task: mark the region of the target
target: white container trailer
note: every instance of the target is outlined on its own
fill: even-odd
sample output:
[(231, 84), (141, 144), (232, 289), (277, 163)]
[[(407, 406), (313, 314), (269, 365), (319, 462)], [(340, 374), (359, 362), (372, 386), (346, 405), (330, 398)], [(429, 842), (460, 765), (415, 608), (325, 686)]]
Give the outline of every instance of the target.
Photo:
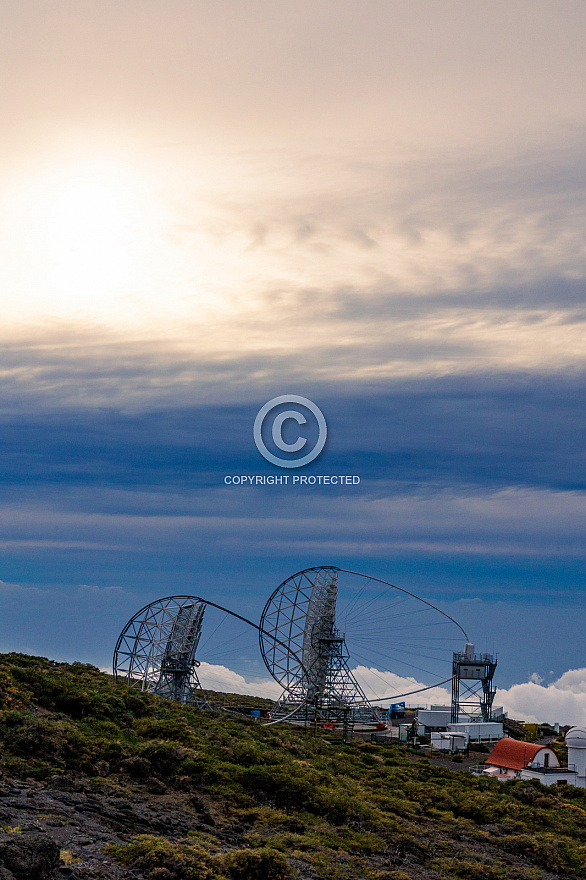
[(441, 709), (423, 710), (419, 710), (417, 718), (419, 726), (425, 728), (422, 732), (431, 729), (446, 729), (451, 719), (451, 709), (442, 708)]
[(464, 733), (446, 732), (431, 732), (431, 745), (433, 749), (451, 752), (463, 751), (467, 749), (469, 739), (468, 735)]
[(503, 738), (503, 724), (499, 722), (462, 722), (460, 723), (449, 723), (447, 726), (448, 731), (468, 734), (469, 738), (471, 742), (495, 742)]

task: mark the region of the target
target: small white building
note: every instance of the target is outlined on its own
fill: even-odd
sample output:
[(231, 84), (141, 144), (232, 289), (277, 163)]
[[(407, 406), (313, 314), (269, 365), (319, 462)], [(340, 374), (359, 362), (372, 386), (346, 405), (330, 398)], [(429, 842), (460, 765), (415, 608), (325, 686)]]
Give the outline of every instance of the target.
[(503, 737), (504, 730), (502, 722), (479, 722), (465, 721), (467, 722), (453, 723), (448, 724), (448, 732), (466, 734), (471, 742), (485, 743), (496, 742)]
[(432, 749), (451, 752), (464, 751), (468, 748), (469, 736), (464, 733), (442, 732), (431, 732), (431, 743)]
[[(471, 741), (482, 742), (494, 742), (503, 737), (504, 728), (502, 722), (483, 722), (476, 716), (471, 717), (460, 714), (461, 721), (457, 723), (451, 723), (451, 708), (442, 706), (432, 706), (430, 710), (419, 709), (417, 718), (418, 722), (418, 734), (423, 735), (435, 730), (441, 730), (468, 734)], [(502, 708), (500, 707), (495, 711), (498, 713), (497, 717), (502, 717)]]
[(560, 766), (559, 759), (552, 747), (528, 743), (512, 739), (503, 739), (498, 742), (483, 767), (474, 768), (474, 772), (503, 780), (518, 778), (528, 780), (536, 780), (546, 786), (565, 784), (586, 788), (586, 728), (572, 728), (565, 737), (568, 750), (568, 766)]
[(540, 768), (545, 769), (560, 768), (560, 763), (558, 757), (554, 750), (548, 746), (530, 743), (509, 738), (503, 738), (496, 743), (490, 755), (486, 760), (484, 773), (501, 779), (522, 778), (523, 771), (529, 769), (535, 770)]
[(521, 771), (521, 779), (535, 779), (547, 786), (558, 784), (567, 784), (586, 789), (586, 729), (576, 727), (569, 730), (565, 737), (565, 741), (568, 748), (568, 767), (552, 767), (542, 766), (536, 762), (531, 762)]
[(446, 730), (451, 720), (451, 711), (450, 707), (432, 707), (432, 710), (427, 710), (419, 709), (417, 716), (418, 724), (418, 734), (423, 735), (432, 730)]
[(527, 780), (536, 780), (545, 786), (549, 786), (561, 784), (566, 784), (574, 786), (578, 786), (577, 775), (573, 765), (570, 764), (566, 767), (561, 767), (549, 768), (538, 766), (533, 767), (530, 765), (521, 771), (520, 778)]

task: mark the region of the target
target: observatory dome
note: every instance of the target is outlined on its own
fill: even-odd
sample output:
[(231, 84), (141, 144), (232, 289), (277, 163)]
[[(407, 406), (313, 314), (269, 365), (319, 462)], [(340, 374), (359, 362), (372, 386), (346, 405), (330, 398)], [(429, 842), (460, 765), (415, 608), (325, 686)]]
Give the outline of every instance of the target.
[(566, 745), (570, 748), (586, 749), (586, 729), (583, 727), (574, 727), (567, 732), (565, 739)]

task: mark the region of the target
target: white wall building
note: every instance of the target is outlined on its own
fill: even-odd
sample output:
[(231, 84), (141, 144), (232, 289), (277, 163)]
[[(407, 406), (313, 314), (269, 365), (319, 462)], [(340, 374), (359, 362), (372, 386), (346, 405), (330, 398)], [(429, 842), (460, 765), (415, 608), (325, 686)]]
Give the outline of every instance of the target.
[(502, 738), (504, 733), (503, 724), (499, 722), (476, 722), (464, 721), (466, 722), (452, 723), (448, 724), (448, 732), (466, 734), (469, 738), (470, 742), (496, 742)]
[(433, 749), (452, 752), (459, 751), (464, 751), (468, 748), (469, 736), (465, 733), (441, 732), (431, 732), (431, 745)]
[[(478, 716), (467, 718), (460, 713), (461, 721), (457, 724), (451, 723), (451, 707), (432, 706), (430, 710), (419, 709), (417, 718), (418, 722), (418, 734), (423, 735), (433, 730), (443, 730), (468, 733), (471, 740), (487, 742), (496, 741), (503, 737), (503, 724), (499, 722), (483, 722), (478, 720)], [(497, 708), (498, 717), (502, 717), (502, 707)]]
[(562, 767), (554, 750), (548, 746), (528, 743), (512, 739), (502, 739), (495, 746), (491, 754), (485, 763), (482, 773), (502, 780), (518, 778), (529, 780), (536, 780), (547, 786), (565, 784), (586, 788), (586, 729), (577, 727), (571, 729), (566, 736), (566, 742), (568, 749), (568, 766)]
[(485, 774), (504, 779), (521, 778), (522, 773), (527, 767), (538, 768), (560, 768), (559, 760), (553, 748), (508, 738), (504, 738), (497, 742), (485, 764)]

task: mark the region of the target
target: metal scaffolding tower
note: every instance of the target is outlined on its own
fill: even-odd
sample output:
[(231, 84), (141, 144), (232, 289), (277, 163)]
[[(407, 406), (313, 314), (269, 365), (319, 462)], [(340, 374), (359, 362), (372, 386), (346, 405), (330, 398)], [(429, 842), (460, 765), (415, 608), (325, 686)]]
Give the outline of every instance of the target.
[(201, 692), (201, 687), (195, 670), (199, 663), (194, 658), (200, 638), (205, 607), (203, 603), (181, 605), (174, 621), (165, 649), (161, 663), (160, 677), (154, 688), (154, 693), (184, 703), (191, 702), (194, 687)]
[(281, 646), (269, 641), (270, 651), (263, 650), (263, 656), (271, 672), (284, 686), (284, 692), (274, 709), (276, 714), (287, 714), (291, 720), (324, 722), (343, 719), (350, 709), (355, 716), (370, 720), (378, 717), (370, 706), (368, 699), (349, 668), (349, 653), (346, 647), (344, 634), (337, 629), (335, 623), (338, 570), (332, 567), (304, 572), (282, 585), (266, 606), (261, 623), (261, 632), (280, 633), (286, 630), (289, 634), (289, 644), (298, 651), (288, 657)]
[(466, 643), (463, 653), (453, 653), (451, 723), (458, 723), (463, 715), (466, 720), (490, 721), (493, 701), (496, 692), (493, 688), (493, 679), (497, 664), (496, 658), (489, 654), (475, 654), (474, 645)]

